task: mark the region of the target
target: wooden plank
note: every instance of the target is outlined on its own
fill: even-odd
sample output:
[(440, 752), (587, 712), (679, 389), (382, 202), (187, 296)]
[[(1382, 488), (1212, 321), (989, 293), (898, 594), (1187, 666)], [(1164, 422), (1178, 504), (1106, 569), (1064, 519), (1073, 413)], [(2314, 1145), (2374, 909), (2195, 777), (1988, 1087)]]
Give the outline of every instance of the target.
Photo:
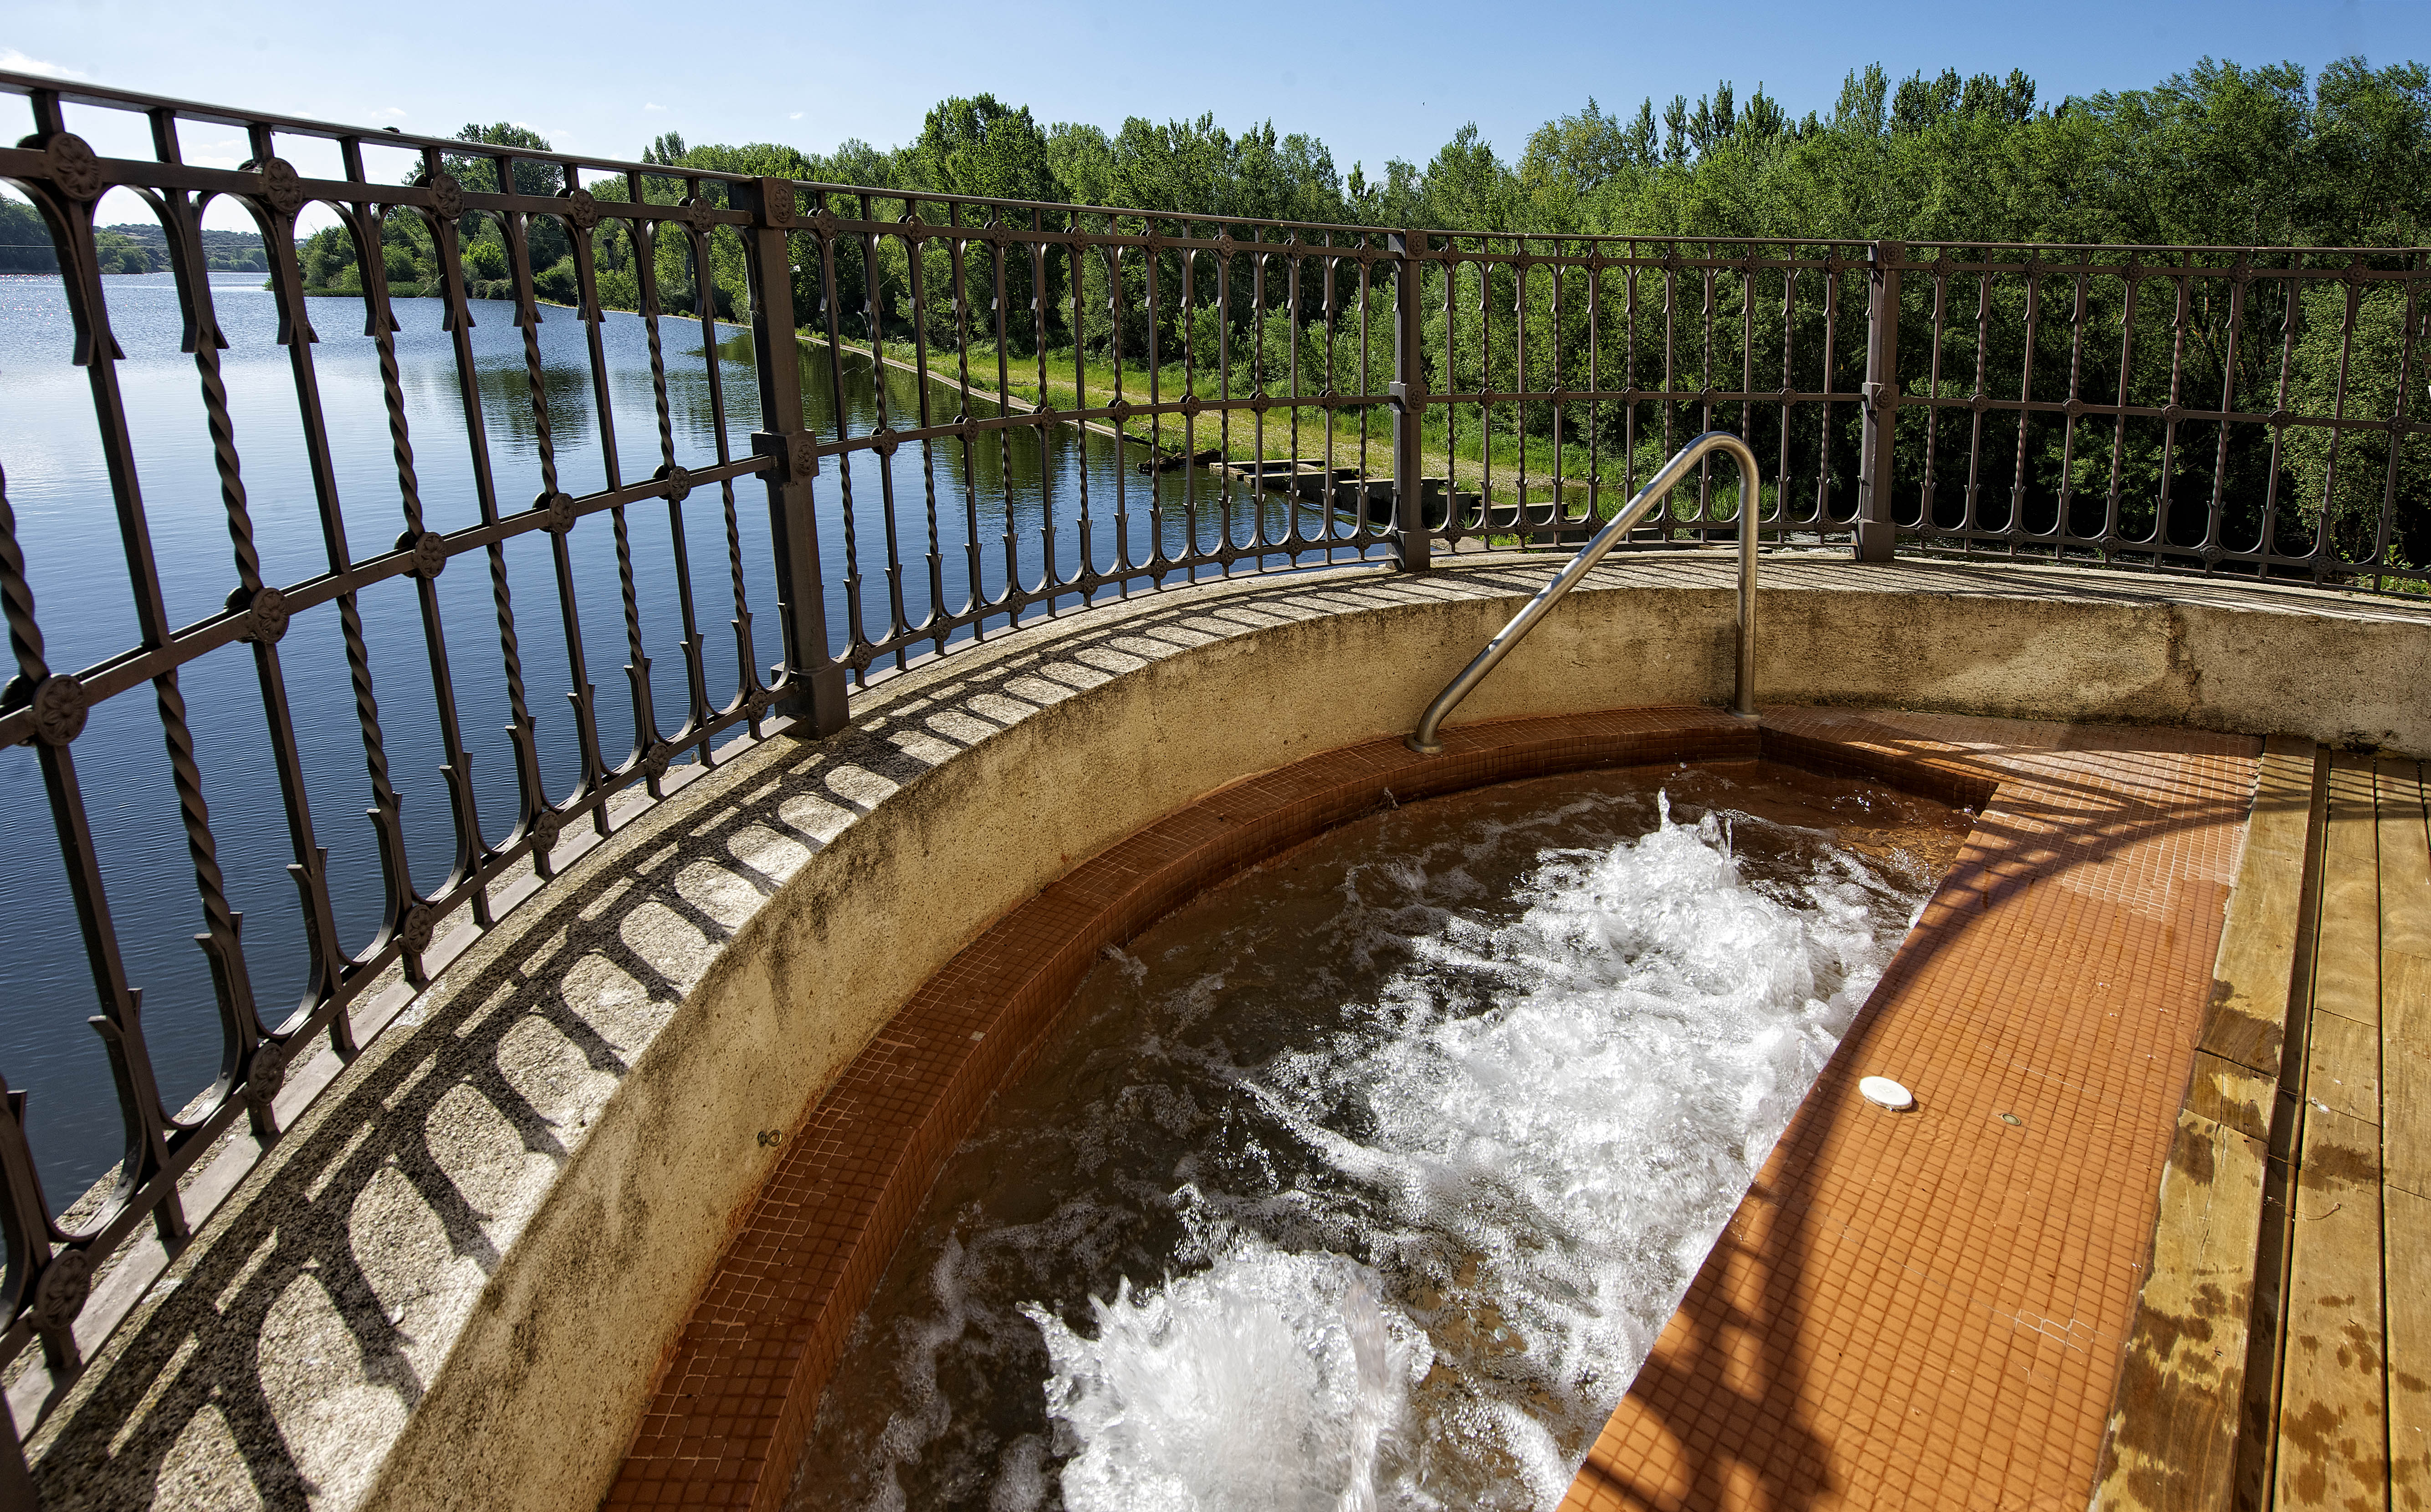
[(2431, 956), (2431, 851), (2426, 851), (2426, 822), (2422, 766), (2416, 763), (2384, 759), (2375, 764), (2376, 811), (2381, 873), (2382, 949), (2417, 956)]
[(2314, 1016), (2306, 1050), (2305, 1094), (2316, 1107), (2324, 1107), (2377, 1127), (2381, 1121), (2381, 1034), (2378, 1029), (2324, 1012)]
[[(2311, 742), (2274, 735), (2267, 741), (2216, 964), (2212, 1000), (2200, 1043), (2203, 1050), (2275, 1080), (2280, 1068), (2296, 950), (2317, 748)], [(2257, 1137), (2267, 1137), (2267, 1126), (2240, 1129)]]
[[(2422, 768), (2418, 764), (2383, 761), (2377, 770), (2380, 870), (2384, 1132), (2384, 1155), (2388, 1183), (2422, 1198), (2431, 1198), (2431, 814), (2427, 815)], [(2426, 1506), (2431, 1506), (2431, 1484), (2422, 1489)]]
[(2275, 1474), (2276, 1507), (2368, 1512), (2389, 1506), (2379, 1130), (2312, 1104), (2305, 1110), (2294, 1207)]
[(2314, 1010), (2378, 1028), (2379, 913), (2376, 819), (2371, 759), (2339, 751), (2333, 756), (2328, 795), (2326, 851), (2322, 878), (2322, 901), (2314, 981)]
[(2273, 1078), (2205, 1050), (2196, 1051), (2189, 1086), (2183, 1104), (2186, 1112), (2226, 1125), (2255, 1139), (2267, 1141), (2277, 1084)]
[(2399, 1508), (2431, 1507), (2431, 1198), (2393, 1188), (2386, 1193), (2389, 1386), (2391, 1501)]
[(2304, 844), (2305, 882), (2300, 902), (2295, 969), (2289, 994), (2288, 1021), (2291, 1052), (2285, 1056), (2274, 1098), (2264, 1193), (2263, 1238), (2257, 1261), (2255, 1309), (2240, 1424), (2235, 1499), (2237, 1512), (2260, 1512), (2269, 1505), (2276, 1473), (2277, 1415), (2285, 1359), (2284, 1339), (2296, 1190), (2294, 1169), (2305, 1105), (2302, 1096), (2321, 906), (2330, 764), (2326, 752), (2320, 752), (2315, 765)]
[[(2384, 954), (2384, 1154), (2388, 1185), (2431, 1199), (2431, 957)], [(2431, 1508), (2431, 1487), (2426, 1488), (2425, 1506)]]
[(2127, 1340), (2094, 1506), (2123, 1512), (2226, 1512), (2232, 1497), (2267, 1156), (2263, 1143), (2218, 1121), (2182, 1111), (2160, 1190), (2152, 1265)]

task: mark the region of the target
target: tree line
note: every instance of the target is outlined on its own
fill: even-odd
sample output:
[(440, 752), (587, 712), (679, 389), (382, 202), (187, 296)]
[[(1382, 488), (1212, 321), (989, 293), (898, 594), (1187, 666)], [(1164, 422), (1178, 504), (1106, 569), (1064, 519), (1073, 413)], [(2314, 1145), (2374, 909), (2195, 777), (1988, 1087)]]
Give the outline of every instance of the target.
[[(1236, 132), (1215, 120), (1041, 123), (1029, 109), (984, 94), (939, 102), (914, 141), (890, 149), (851, 139), (822, 154), (776, 143), (695, 145), (669, 132), (643, 151), (654, 174), (585, 184), (601, 200), (679, 201), (690, 172), (763, 175), (867, 188), (867, 219), (894, 221), (917, 194), (953, 194), (1274, 222), (1432, 228), (1472, 249), (1496, 233), (1789, 239), (2410, 248), (2431, 240), (2431, 70), (2346, 59), (2320, 70), (2205, 60), (2149, 88), (2046, 101), (2030, 76), (1851, 71), (1830, 107), (1795, 114), (1760, 85), (1743, 98), (1732, 84), (1609, 113), (1596, 100), (1544, 124), (1509, 158), (1465, 126), (1428, 159), (1343, 169), (1321, 140), (1265, 124)], [(1217, 352), (1238, 359), (1238, 394), (1296, 369), (1347, 392), (1382, 392), (1391, 342), (1356, 294), (1235, 274), (1219, 291), (1215, 259), (1161, 258), (1157, 309), (1146, 299), (1148, 258), (1010, 252), (1001, 276), (983, 244), (958, 258), (943, 238), (840, 237), (826, 267), (813, 236), (795, 234), (793, 319), (805, 329), (951, 352), (992, 347), (1000, 312), (1009, 354), (1096, 362), (1194, 360), (1202, 395)], [(1902, 332), (1903, 372), (2003, 373), (2014, 399), (2023, 366), (2065, 374), (2089, 398), (2302, 409), (2389, 414), (2422, 316), (2398, 286), (2262, 285), (2234, 309), (2223, 279), (2208, 283), (2177, 341), (2124, 339), (2171, 292), (2166, 280), (2097, 282), (2070, 319), (2065, 281), (2016, 277), (1979, 286), (1945, 279), (1938, 334), (1916, 278)], [(2381, 499), (2395, 487), (2400, 557), (2431, 562), (2431, 458), (2420, 438), (2295, 430), (2070, 427), (2000, 419), (1987, 439), (1953, 437), (1950, 412), (1902, 428), (1898, 469), (1921, 488), (1931, 446), (1971, 445), (1986, 462), (1978, 523), (2086, 521), (2119, 496), (2124, 526), (2155, 525), (2163, 496), (2281, 497), (2278, 546), (2325, 525), (2350, 556), (2372, 552)], [(1819, 274), (1793, 289), (1777, 271), (1663, 280), (1662, 296), (1704, 324), (1701, 345), (1623, 326), (1619, 286), (1593, 310), (1574, 273), (1466, 263), (1426, 274), (1429, 382), (1457, 391), (1589, 387), (1589, 361), (1629, 370), (1636, 387), (1734, 388), (1751, 368), (1773, 385), (1819, 386), (1824, 360), (1848, 388), (1862, 359), (1863, 275), (1843, 273), (1837, 353), (1826, 352)], [(663, 230), (645, 243), (612, 216), (591, 237), (600, 305), (742, 319), (751, 300), (739, 237)], [(1645, 449), (1667, 443), (1665, 427), (1624, 407), (1486, 406), (1442, 444), (1458, 452), (1551, 444)], [(1745, 423), (1804, 460), (1799, 486), (1842, 503), (1854, 483), (1855, 417), (1750, 411)], [(383, 219), (376, 260), (393, 293), (434, 294), (442, 286), (428, 227), (415, 215)], [(572, 305), (580, 292), (572, 234), (560, 217), (529, 216), (519, 229), (536, 297)], [(469, 293), (505, 298), (516, 289), (511, 227), (470, 212), (457, 226)], [(503, 124), (466, 126), (446, 169), (469, 189), (496, 187), (495, 148), (546, 151), (537, 134)], [(363, 249), (334, 228), (300, 247), (309, 290), (360, 291)], [(1047, 211), (1046, 228), (1140, 229), (1136, 216)], [(564, 186), (555, 165), (518, 160), (517, 190), (553, 195)], [(860, 217), (858, 195), (830, 195), (827, 209)]]

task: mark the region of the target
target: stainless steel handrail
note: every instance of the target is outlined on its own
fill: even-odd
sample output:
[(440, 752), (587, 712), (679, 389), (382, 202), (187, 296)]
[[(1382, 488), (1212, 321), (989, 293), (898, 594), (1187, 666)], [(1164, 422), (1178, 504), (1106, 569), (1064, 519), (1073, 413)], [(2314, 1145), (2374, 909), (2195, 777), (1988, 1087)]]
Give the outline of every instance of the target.
[(1443, 720), (1578, 582), (1685, 478), (1690, 468), (1713, 451), (1726, 451), (1737, 463), (1740, 472), (1738, 630), (1734, 714), (1753, 716), (1756, 563), (1755, 513), (1760, 501), (1760, 470), (1753, 452), (1737, 435), (1709, 430), (1685, 445), (1627, 504), (1481, 651), (1434, 698), (1405, 743), (1413, 751), (1429, 756), (1444, 750), (1438, 732)]

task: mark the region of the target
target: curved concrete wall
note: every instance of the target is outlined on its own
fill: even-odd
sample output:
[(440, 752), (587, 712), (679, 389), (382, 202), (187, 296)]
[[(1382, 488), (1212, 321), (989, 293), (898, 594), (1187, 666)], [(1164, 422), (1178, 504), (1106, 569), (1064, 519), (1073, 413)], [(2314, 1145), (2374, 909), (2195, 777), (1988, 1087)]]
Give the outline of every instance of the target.
[[(1398, 731), (1551, 571), (1542, 558), (1485, 560), (1414, 580), (1360, 569), (1199, 586), (1091, 611), (899, 674), (862, 698), (851, 731), (813, 746), (776, 741), (696, 782), (483, 942), (429, 996), (504, 1014), (539, 1002), (561, 1014), (603, 991), (563, 943), (609, 927), (629, 952), (681, 957), (656, 1019), (629, 1033), (614, 1074), (577, 1044), (560, 1057), (595, 1074), (552, 1124), (574, 1125), (554, 1168), (494, 1199), (495, 1263), (450, 1289), (418, 1326), (428, 1373), (394, 1405), (332, 1415), (318, 1404), (381, 1380), (366, 1351), (300, 1378), (264, 1338), (211, 1337), (261, 1385), (288, 1456), (327, 1505), (587, 1508), (607, 1490), (692, 1300), (772, 1165), (774, 1145), (914, 989), (986, 925), (1081, 860), (1218, 786), (1316, 752)], [(2431, 653), (2431, 617), (2323, 596), (2197, 592), (2106, 574), (1769, 560), (1759, 631), (1762, 702), (1882, 705), (2076, 722), (2159, 722), (2431, 749), (2431, 713), (2416, 690)], [(1607, 563), (1455, 715), (1454, 722), (1653, 704), (1722, 702), (1729, 691), (1733, 601), (1728, 564), (1710, 553)], [(214, 1326), (185, 1311), (191, 1285), (132, 1322), (41, 1443), (45, 1489), (158, 1483), (175, 1453), (144, 1443), (188, 1435), (192, 1420), (146, 1424), (145, 1380)], [(242, 1284), (244, 1265), (217, 1235), (274, 1232), (288, 1208), (327, 1214), (346, 1198), (310, 1159), (287, 1158), (180, 1264), (181, 1273)], [(361, 1137), (428, 1145), (445, 1127), (391, 1128), (377, 1114), (397, 1097), (378, 1077), (455, 1075), (416, 1032), (390, 1034), (354, 1069), (384, 1090), (335, 1090), (306, 1120), (364, 1120), (343, 1158), (361, 1168)]]

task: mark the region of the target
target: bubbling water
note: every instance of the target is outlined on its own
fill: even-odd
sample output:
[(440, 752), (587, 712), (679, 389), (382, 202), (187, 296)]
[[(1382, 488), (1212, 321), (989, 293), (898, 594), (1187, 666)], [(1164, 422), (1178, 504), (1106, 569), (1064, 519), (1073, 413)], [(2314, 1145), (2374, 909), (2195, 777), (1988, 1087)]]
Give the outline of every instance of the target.
[(1410, 809), (1329, 837), (1178, 914), (1091, 976), (1031, 1082), (1007, 1092), (942, 1181), (824, 1402), (795, 1504), (1342, 1511), (1452, 1506), (1551, 1507), (1872, 983), (1958, 838), (1944, 810), (1850, 784), (1802, 779), (1786, 794), (1745, 767), (1665, 773), (1693, 821), (1642, 773), (1553, 780)]

